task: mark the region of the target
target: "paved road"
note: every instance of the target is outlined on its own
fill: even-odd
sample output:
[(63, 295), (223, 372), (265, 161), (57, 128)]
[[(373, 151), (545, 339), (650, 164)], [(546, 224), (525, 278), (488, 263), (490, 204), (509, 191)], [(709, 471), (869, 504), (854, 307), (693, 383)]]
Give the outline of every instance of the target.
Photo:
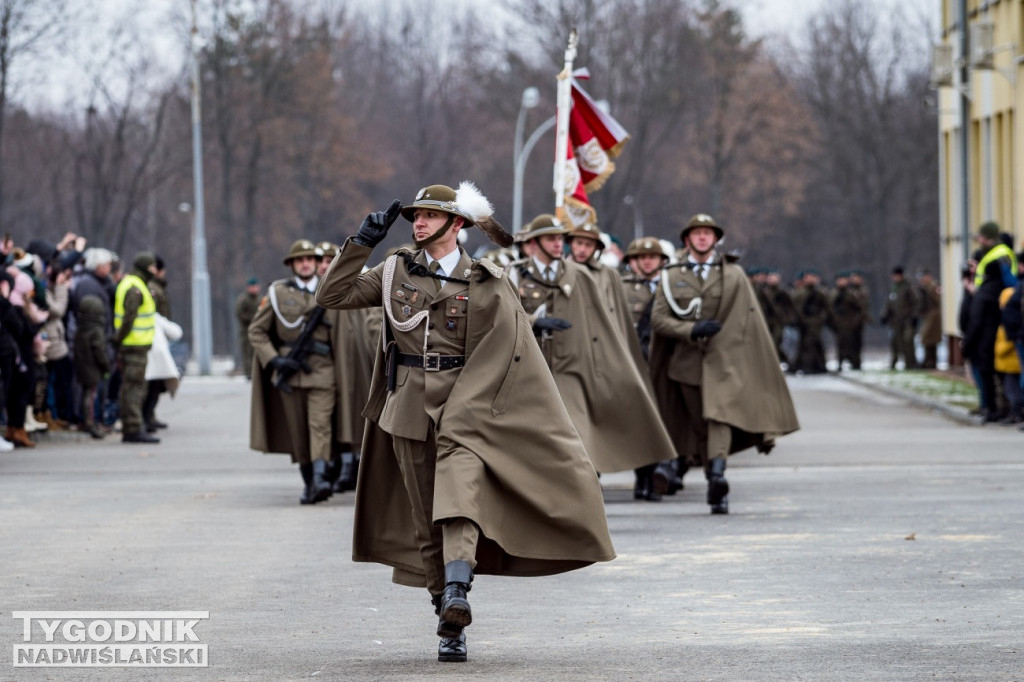
[[(605, 476), (607, 513), (618, 559), (556, 578), (524, 579), (480, 577), (471, 595), (476, 621), (468, 631), (471, 661), (463, 665), (436, 663), (433, 613), (424, 591), (391, 585), (386, 568), (350, 562), (351, 493), (314, 507), (299, 507), (299, 475), (284, 457), (256, 455), (247, 449), (248, 388), (241, 379), (189, 377), (176, 400), (161, 403), (160, 416), (172, 424), (160, 445), (144, 448), (108, 441), (48, 441), (35, 450), (0, 454), (0, 680), (161, 679), (401, 679), (974, 680), (1024, 680), (1024, 434), (1012, 428), (965, 426), (830, 376), (790, 379), (803, 430), (782, 440), (770, 458), (744, 452), (730, 463), (732, 515), (708, 516), (700, 480), (688, 477), (686, 490), (658, 505), (631, 501), (631, 473)], [(198, 670), (25, 669), (12, 667), (11, 652), (21, 632), (12, 610), (208, 610), (211, 617), (195, 630), (209, 647), (210, 668)]]

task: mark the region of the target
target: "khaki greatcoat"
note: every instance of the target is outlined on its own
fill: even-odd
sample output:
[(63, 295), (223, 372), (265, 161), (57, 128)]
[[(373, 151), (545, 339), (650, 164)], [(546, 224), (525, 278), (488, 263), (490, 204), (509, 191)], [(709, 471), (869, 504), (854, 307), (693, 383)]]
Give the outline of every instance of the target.
[[(561, 397), (596, 469), (602, 473), (628, 470), (675, 458), (676, 454), (653, 398), (653, 391), (636, 334), (632, 330), (624, 335), (622, 329), (631, 330), (632, 324), (626, 305), (619, 303), (619, 315), (613, 319), (602, 302), (601, 288), (585, 267), (569, 261), (562, 261), (555, 283), (545, 282), (536, 270), (532, 259), (519, 266), (519, 288), (524, 308), (532, 315), (544, 304), (547, 316), (567, 320), (573, 325), (568, 329), (543, 335), (540, 342)], [(621, 283), (616, 290), (622, 298)]]
[[(463, 252), (459, 267), (451, 275), (469, 283), (448, 282), (435, 294), (430, 280), (410, 273), (398, 255), (391, 287), (383, 292), (385, 262), (360, 275), (360, 270), (372, 250), (347, 240), (317, 291), (317, 302), (331, 309), (382, 306), (386, 295), (395, 321), (384, 320), (401, 352), (421, 351), (424, 343), (450, 344), (444, 332), (464, 333), (464, 368), (431, 372), (399, 365), (394, 392), (387, 392), (383, 349), (378, 344), (370, 397), (364, 411), (367, 421), (357, 490), (352, 559), (393, 566), (393, 581), (404, 585), (425, 586), (424, 571), (412, 521), (412, 513), (389, 435), (422, 440), (433, 436), (437, 446), (433, 507), (433, 522), (459, 517), (472, 520), (480, 529), (475, 573), (522, 576), (555, 574), (614, 558), (603, 507), (602, 492), (596, 473), (560, 399), (514, 290), (499, 267), (487, 260), (474, 261)], [(405, 333), (395, 328), (422, 311), (429, 315)], [(405, 252), (418, 263), (425, 263), (422, 251)], [(432, 335), (424, 337), (424, 324), (432, 325)]]
[[(742, 267), (731, 263), (714, 265), (703, 284), (689, 268), (674, 264), (663, 271), (652, 314), (651, 373), (662, 414), (680, 453), (699, 462), (692, 417), (685, 409), (672, 382), (700, 386), (704, 418), (732, 426), (731, 454), (755, 445), (762, 451), (770, 449), (776, 436), (796, 431), (799, 425), (789, 391), (779, 365), (778, 357), (754, 291)], [(714, 319), (722, 324), (721, 331), (709, 340), (692, 340), (691, 333), (697, 319)], [(666, 287), (681, 310), (689, 312), (680, 318), (667, 303)], [(692, 302), (698, 298), (702, 301), (700, 309)]]

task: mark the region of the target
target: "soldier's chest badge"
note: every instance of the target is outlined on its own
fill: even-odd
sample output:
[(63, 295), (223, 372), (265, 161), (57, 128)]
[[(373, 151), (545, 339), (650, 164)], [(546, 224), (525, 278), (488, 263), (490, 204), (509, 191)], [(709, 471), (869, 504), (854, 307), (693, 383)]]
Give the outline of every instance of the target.
[(445, 323), (445, 329), (450, 332), (455, 332), (458, 327), (458, 323), (456, 319), (452, 318), (446, 318)]
[(455, 304), (451, 304), (448, 309), (448, 315), (457, 315), (459, 311), (458, 306)]
[(412, 310), (410, 306), (408, 305), (403, 305), (402, 308), (402, 314), (407, 317), (411, 315)]

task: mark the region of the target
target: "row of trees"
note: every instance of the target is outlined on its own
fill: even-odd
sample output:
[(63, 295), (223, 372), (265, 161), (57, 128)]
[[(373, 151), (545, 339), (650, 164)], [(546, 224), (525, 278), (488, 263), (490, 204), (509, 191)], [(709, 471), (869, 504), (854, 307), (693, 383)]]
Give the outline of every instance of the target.
[[(231, 305), (245, 278), (254, 274), (266, 281), (284, 274), (279, 261), (294, 238), (340, 241), (355, 230), (364, 215), (396, 199), (409, 200), (421, 185), (473, 179), (495, 204), (499, 221), (511, 217), (513, 132), (524, 87), (539, 86), (542, 104), (529, 113), (528, 132), (554, 113), (555, 80), (569, 28), (576, 25), (581, 37), (578, 62), (594, 75), (586, 89), (609, 105), (632, 135), (608, 184), (592, 197), (603, 229), (626, 243), (641, 219), (645, 233), (675, 240), (680, 227), (693, 212), (712, 212), (727, 228), (728, 248), (742, 250), (744, 263), (794, 269), (863, 267), (876, 291), (884, 290), (892, 264), (935, 267), (937, 208), (935, 119), (922, 104), (928, 94), (925, 52), (912, 49), (926, 41), (928, 32), (855, 0), (843, 0), (808, 18), (801, 39), (792, 43), (751, 38), (736, 10), (712, 0), (503, 0), (501, 11), (453, 10), (425, 14), (417, 3), (390, 3), (369, 12), (338, 2), (307, 7), (290, 0), (214, 0), (203, 8), (201, 61), (207, 238), (213, 286), (215, 352), (230, 352), (233, 343)], [(73, 230), (130, 258), (140, 248), (154, 249), (169, 263), (174, 316), (189, 326), (190, 220), (178, 207), (191, 199), (190, 84), (185, 70), (178, 78), (161, 78), (143, 39), (122, 28), (106, 40), (107, 53), (90, 60), (88, 105), (52, 109), (29, 108), (8, 97), (7, 84), (30, 50), (71, 30), (60, 13), (46, 14), (51, 0), (0, 0), (0, 30), (6, 17), (23, 21), (0, 35), (0, 212), (4, 228), (19, 241)], [(551, 210), (552, 133), (530, 159), (525, 186), (525, 218)], [(409, 236), (400, 222), (391, 241), (397, 244)], [(187, 21), (176, 17), (183, 45), (187, 45)], [(474, 233), (470, 249), (486, 242)]]

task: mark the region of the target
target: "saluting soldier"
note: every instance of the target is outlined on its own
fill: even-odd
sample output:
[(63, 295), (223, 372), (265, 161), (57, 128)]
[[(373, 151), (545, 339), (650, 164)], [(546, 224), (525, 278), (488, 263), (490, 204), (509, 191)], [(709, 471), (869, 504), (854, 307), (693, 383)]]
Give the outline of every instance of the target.
[(598, 472), (605, 473), (626, 470), (673, 459), (676, 455), (654, 404), (649, 377), (642, 370), (645, 364), (637, 338), (631, 332), (625, 341), (621, 323), (609, 314), (599, 285), (586, 267), (561, 258), (567, 229), (555, 215), (541, 214), (531, 222), (523, 241), (535, 243), (533, 257), (518, 266), (516, 276), (523, 306), (533, 321), (534, 333), (551, 370), (560, 394)]
[[(438, 661), (467, 661), (464, 627), (473, 622), (467, 596), (474, 574), (534, 576), (559, 573), (613, 558), (599, 482), (530, 332), (530, 324), (503, 270), (488, 259), (474, 260), (458, 245), (458, 233), (475, 224), (503, 247), (512, 240), (491, 217), (492, 206), (472, 183), (464, 182), (456, 190), (442, 184), (421, 188), (413, 203), (403, 208), (397, 200), (385, 211), (370, 214), (334, 260), (317, 293), (318, 303), (329, 308), (383, 307), (384, 319), (365, 416), (372, 422), (365, 432), (356, 497), (353, 559), (392, 565), (395, 583), (427, 587), (438, 618)], [(402, 249), (363, 274), (361, 269), (399, 214), (412, 223), (416, 250)]]
[(317, 269), (323, 253), (311, 240), (300, 239), (293, 243), (283, 262), (292, 270), (292, 276), (272, 282), (249, 327), (249, 336), (254, 353), (250, 430), (250, 448), (269, 453), (287, 453), (298, 466), (304, 484), (299, 504), (315, 504), (329, 498), (334, 490), (328, 469), (335, 442), (354, 443), (362, 432), (363, 422), (359, 413), (361, 397), (356, 389), (359, 373), (367, 374), (368, 344), (361, 325), (332, 311), (316, 312), (315, 290), (319, 280)]
[(724, 261), (713, 249), (725, 232), (710, 215), (700, 213), (689, 220), (679, 235), (685, 248), (681, 262), (664, 268), (652, 312), (651, 372), (662, 413), (679, 451), (703, 468), (708, 482), (707, 500), (712, 514), (728, 514), (729, 484), (725, 478), (726, 456), (753, 446), (766, 455), (774, 445), (774, 437), (799, 429), (793, 403), (777, 360), (776, 351), (747, 276), (738, 264)]

